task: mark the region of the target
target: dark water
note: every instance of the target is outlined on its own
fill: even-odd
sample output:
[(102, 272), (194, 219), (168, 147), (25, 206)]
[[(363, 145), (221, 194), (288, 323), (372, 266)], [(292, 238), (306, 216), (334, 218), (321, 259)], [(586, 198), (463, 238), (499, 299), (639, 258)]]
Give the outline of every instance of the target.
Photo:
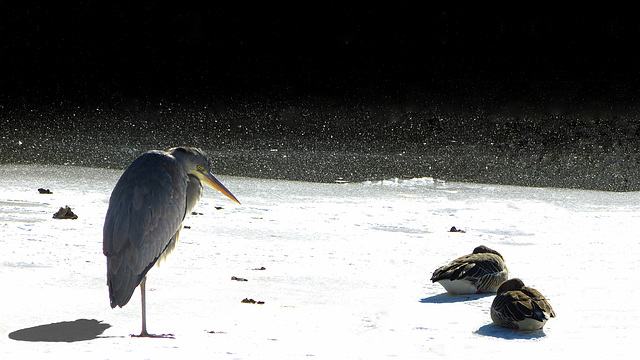
[(393, 178), (432, 177), (448, 181), (462, 181), (531, 186), (544, 186), (621, 191), (634, 191), (640, 189), (640, 172), (638, 154), (640, 124), (632, 114), (634, 109), (625, 108), (625, 112), (598, 112), (577, 108), (570, 110), (502, 103), (491, 107), (474, 107), (471, 103), (443, 105), (424, 96), (400, 101), (338, 101), (319, 98), (293, 101), (247, 100), (186, 101), (166, 100), (111, 99), (107, 101), (44, 103), (5, 103), (0, 109), (0, 163), (58, 164), (122, 169), (144, 151), (184, 145), (201, 147), (213, 157), (215, 174), (320, 182), (375, 180)]
[(63, 5), (37, 2), (19, 6), (2, 5), (0, 33), (0, 163), (63, 164), (124, 169), (142, 151), (184, 145), (199, 146), (213, 155), (217, 174), (323, 182), (422, 177), (489, 183), (627, 191), (639, 189), (638, 149), (640, 141), (640, 55), (634, 51), (639, 35), (635, 13), (599, 7), (534, 6), (519, 12), (501, 5), (473, 4), (433, 4), (419, 7), (403, 2), (380, 6), (324, 2), (313, 7), (299, 7), (235, 3), (198, 4), (176, 3), (103, 5), (94, 1)]

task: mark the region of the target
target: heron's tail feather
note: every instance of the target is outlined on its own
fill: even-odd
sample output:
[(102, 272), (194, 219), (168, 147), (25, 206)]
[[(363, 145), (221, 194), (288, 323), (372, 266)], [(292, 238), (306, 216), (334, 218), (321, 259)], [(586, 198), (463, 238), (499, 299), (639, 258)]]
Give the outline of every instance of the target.
[[(109, 292), (110, 304), (112, 308), (125, 306), (130, 300), (134, 291), (146, 274), (146, 270), (143, 274), (136, 274), (129, 266), (120, 266), (122, 267), (117, 267), (118, 271), (112, 272), (108, 272), (108, 277), (107, 284), (109, 288)], [(113, 269), (113, 264), (109, 264), (108, 268)], [(116, 260), (109, 257), (109, 261)]]

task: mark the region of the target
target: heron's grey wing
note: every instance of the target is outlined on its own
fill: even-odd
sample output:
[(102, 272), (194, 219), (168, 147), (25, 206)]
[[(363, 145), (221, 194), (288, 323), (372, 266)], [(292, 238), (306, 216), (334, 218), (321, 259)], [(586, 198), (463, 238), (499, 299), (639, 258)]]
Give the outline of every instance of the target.
[(111, 196), (103, 230), (103, 250), (107, 258), (107, 277), (112, 307), (123, 306), (128, 302), (137, 286), (167, 247), (173, 237), (180, 228), (186, 212), (186, 198), (187, 176), (173, 157), (161, 152), (148, 152), (136, 159), (125, 171), (116, 185)]

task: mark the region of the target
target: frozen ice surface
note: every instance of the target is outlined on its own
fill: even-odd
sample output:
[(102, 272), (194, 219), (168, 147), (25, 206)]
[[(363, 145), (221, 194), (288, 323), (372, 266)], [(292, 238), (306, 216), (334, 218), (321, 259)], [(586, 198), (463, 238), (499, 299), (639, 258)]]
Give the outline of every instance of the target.
[[(47, 355), (75, 359), (174, 359), (179, 357), (237, 359), (299, 359), (304, 357), (339, 359), (494, 357), (514, 353), (520, 358), (615, 357), (632, 353), (640, 311), (635, 303), (640, 294), (636, 273), (639, 268), (640, 243), (636, 226), (639, 220), (640, 194), (439, 182), (428, 178), (358, 183), (325, 184), (222, 176), (218, 177), (243, 203), (238, 206), (209, 188), (195, 210), (203, 215), (188, 215), (177, 249), (160, 267), (150, 270), (148, 284), (148, 325), (150, 332), (175, 334), (175, 339), (137, 339), (128, 336), (140, 331), (140, 303), (138, 290), (125, 308), (110, 309), (105, 278), (106, 263), (102, 250), (102, 227), (109, 195), (122, 171), (66, 166), (0, 165), (0, 320), (0, 357), (4, 359), (34, 359)], [(498, 250), (505, 258), (512, 277), (518, 277), (547, 296), (557, 314), (540, 332), (524, 333), (498, 328), (491, 323), (489, 309), (493, 296), (452, 296), (428, 280), (434, 269), (482, 244)], [(77, 324), (79, 319), (94, 319), (111, 326), (81, 342), (77, 333), (59, 341), (38, 341), (25, 330), (38, 326), (44, 333), (58, 331), (63, 323)], [(75, 220), (52, 219), (52, 214), (67, 204), (79, 217)], [(243, 298), (265, 301), (262, 305), (240, 303)], [(38, 194), (40, 187), (50, 189), (53, 194)], [(454, 225), (466, 233), (447, 232)], [(247, 282), (231, 281), (233, 276), (245, 278)]]

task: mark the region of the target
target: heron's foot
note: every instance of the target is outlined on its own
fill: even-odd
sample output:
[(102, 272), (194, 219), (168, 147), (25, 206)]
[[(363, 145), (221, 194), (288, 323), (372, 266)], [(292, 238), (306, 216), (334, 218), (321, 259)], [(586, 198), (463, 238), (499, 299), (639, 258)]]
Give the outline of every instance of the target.
[(143, 331), (138, 335), (133, 335), (132, 333), (131, 337), (142, 338), (164, 338), (175, 339), (175, 336), (172, 334), (149, 334), (148, 332), (144, 331)]

